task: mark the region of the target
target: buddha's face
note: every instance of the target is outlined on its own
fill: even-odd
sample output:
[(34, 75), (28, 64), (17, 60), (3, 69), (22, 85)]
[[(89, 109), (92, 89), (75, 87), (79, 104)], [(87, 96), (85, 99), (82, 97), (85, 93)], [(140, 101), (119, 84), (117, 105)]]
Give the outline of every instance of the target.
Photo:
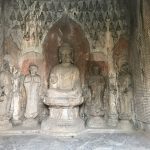
[(67, 48), (62, 48), (60, 54), (60, 58), (62, 63), (71, 63), (72, 61), (72, 53), (71, 49)]
[(99, 67), (95, 66), (94, 68), (93, 66), (93, 71), (94, 75), (99, 75), (100, 74), (100, 70)]
[(8, 62), (6, 61), (4, 61), (3, 68), (5, 71), (10, 71), (10, 66)]
[(29, 71), (31, 75), (35, 75), (37, 72), (37, 67), (35, 66), (30, 66)]

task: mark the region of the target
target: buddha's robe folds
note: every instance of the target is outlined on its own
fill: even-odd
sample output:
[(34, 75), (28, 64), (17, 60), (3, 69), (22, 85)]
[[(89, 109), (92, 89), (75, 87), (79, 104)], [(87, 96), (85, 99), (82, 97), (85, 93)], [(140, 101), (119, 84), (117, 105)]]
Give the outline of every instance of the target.
[[(81, 101), (82, 104), (82, 93), (81, 86), (80, 82), (79, 71), (77, 67), (73, 65), (72, 64), (68, 66), (64, 66), (60, 64), (60, 65), (55, 66), (52, 70), (50, 76), (50, 82), (49, 80), (50, 86), (48, 90), (47, 95), (48, 99), (47, 103), (54, 103), (49, 101), (55, 99), (55, 103), (59, 103), (58, 105), (62, 103), (66, 103), (66, 105), (68, 104), (68, 106), (72, 104), (77, 102), (77, 106)], [(68, 103), (67, 102), (68, 100)]]

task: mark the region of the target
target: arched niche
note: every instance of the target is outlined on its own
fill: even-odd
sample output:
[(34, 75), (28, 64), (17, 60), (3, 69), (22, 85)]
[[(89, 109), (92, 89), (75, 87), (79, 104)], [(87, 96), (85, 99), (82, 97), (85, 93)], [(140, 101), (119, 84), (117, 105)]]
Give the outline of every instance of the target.
[(84, 84), (85, 79), (85, 75), (87, 68), (87, 61), (89, 56), (90, 48), (89, 43), (80, 25), (66, 15), (65, 15), (55, 23), (53, 25), (49, 30), (43, 44), (43, 54), (45, 59), (46, 65), (46, 74), (48, 79), (48, 77), (50, 72), (53, 66), (54, 66), (59, 63), (58, 58), (58, 50), (62, 43), (64, 42), (68, 42), (73, 47), (74, 51), (74, 64), (79, 68), (82, 84)]

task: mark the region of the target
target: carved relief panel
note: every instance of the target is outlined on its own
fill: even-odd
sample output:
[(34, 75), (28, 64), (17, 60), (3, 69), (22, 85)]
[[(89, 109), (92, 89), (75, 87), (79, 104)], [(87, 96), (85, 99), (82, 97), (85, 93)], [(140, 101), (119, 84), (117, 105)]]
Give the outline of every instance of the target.
[[(45, 88), (47, 87), (47, 78), (51, 69), (57, 63), (57, 50), (63, 42), (69, 42), (75, 50), (75, 56), (74, 61), (81, 73), (81, 81), (83, 86), (85, 86), (85, 79), (87, 71), (87, 61), (104, 61), (105, 64), (109, 65), (106, 73), (112, 84), (116, 81), (116, 74), (113, 62), (113, 47), (119, 40), (122, 35), (128, 37), (129, 25), (128, 26), (129, 20), (127, 17), (127, 4), (125, 1), (111, 0), (71, 0), (49, 0), (11, 0), (10, 3), (5, 2), (5, 8), (10, 8), (5, 10), (5, 26), (4, 55), (8, 56), (9, 63), (11, 67), (18, 67), (19, 72), (25, 77), (24, 88), (27, 97), (37, 95), (38, 84)], [(95, 103), (94, 106), (101, 100), (96, 109), (101, 112), (96, 112), (100, 116), (104, 116), (104, 105), (103, 98), (105, 93), (102, 79), (93, 75), (89, 80), (88, 86), (89, 84), (91, 91), (90, 96)], [(36, 81), (31, 84), (30, 79), (26, 78), (28, 73), (28, 67), (32, 64), (38, 65), (41, 79), (32, 79)], [(18, 91), (20, 87), (19, 82), (21, 82), (19, 76), (14, 76), (14, 97), (15, 101), (19, 100)], [(18, 112), (14, 112), (14, 119), (15, 121), (15, 116), (20, 110), (20, 103), (17, 110)], [(27, 90), (29, 86), (33, 86), (34, 91)], [(97, 89), (102, 91), (96, 94)], [(110, 80), (113, 76), (114, 80)], [(114, 76), (111, 75), (112, 71)], [(112, 102), (111, 98), (109, 102)], [(37, 108), (35, 105), (33, 108)], [(99, 83), (99, 85), (95, 85)], [(116, 89), (112, 89), (112, 91)]]

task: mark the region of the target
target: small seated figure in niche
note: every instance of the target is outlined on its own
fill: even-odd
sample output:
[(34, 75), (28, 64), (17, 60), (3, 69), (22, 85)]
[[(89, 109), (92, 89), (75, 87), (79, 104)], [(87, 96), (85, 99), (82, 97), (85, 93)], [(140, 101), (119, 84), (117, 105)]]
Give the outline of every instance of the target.
[(11, 109), (10, 111), (11, 106), (12, 96), (12, 75), (10, 71), (10, 67), (8, 62), (4, 60), (2, 70), (0, 73), (0, 129), (8, 129), (12, 127), (12, 124), (10, 123), (11, 113)]
[(60, 64), (57, 65), (51, 70), (49, 82), (49, 88), (47, 92), (47, 94), (45, 98), (44, 103), (49, 106), (49, 118), (45, 121), (42, 124), (42, 129), (47, 130), (49, 130), (57, 132), (75, 132), (84, 128), (84, 124), (83, 120), (80, 119), (79, 114), (79, 107), (83, 102), (81, 84), (80, 79), (79, 70), (73, 63), (73, 50), (71, 46), (67, 43), (65, 43), (60, 47), (59, 52), (59, 56)]
[(91, 93), (91, 101), (88, 107), (89, 107), (88, 117), (87, 124), (88, 127), (99, 128), (105, 126), (104, 115), (105, 115), (104, 108), (104, 94), (106, 86), (105, 80), (103, 75), (102, 75), (100, 71), (100, 67), (98, 66), (93, 66), (92, 70), (92, 74), (89, 79), (89, 86)]
[(119, 119), (124, 120), (131, 120), (132, 114), (132, 108), (133, 94), (132, 83), (131, 78), (131, 74), (129, 73), (128, 64), (124, 64), (122, 67), (122, 68), (118, 76), (119, 84), (119, 89), (120, 93), (119, 100)]
[(40, 93), (41, 79), (39, 75), (37, 74), (38, 68), (36, 65), (30, 65), (29, 68), (29, 74), (25, 76), (24, 83), (26, 94), (26, 103), (25, 112), (24, 117), (25, 115), (25, 120), (23, 124), (23, 126), (28, 127), (38, 127), (38, 122), (39, 124), (38, 119), (39, 111), (40, 97)]

